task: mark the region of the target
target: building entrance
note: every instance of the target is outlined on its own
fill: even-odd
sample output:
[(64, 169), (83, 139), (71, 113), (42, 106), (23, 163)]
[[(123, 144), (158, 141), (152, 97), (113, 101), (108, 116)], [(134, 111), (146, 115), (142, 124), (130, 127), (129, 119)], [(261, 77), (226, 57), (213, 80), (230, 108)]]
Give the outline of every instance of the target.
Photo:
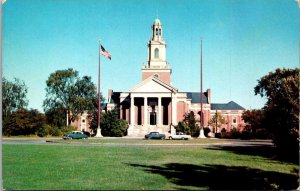
[(150, 112), (150, 125), (156, 125), (156, 120), (157, 116), (156, 118), (156, 112)]

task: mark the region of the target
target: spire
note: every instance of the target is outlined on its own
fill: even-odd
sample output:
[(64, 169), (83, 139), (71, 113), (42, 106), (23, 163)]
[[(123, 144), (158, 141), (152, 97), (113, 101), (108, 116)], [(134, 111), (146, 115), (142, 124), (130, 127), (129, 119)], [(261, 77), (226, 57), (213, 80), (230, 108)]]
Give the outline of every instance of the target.
[(161, 21), (157, 18), (156, 18), (153, 23), (151, 29), (152, 30), (152, 34), (151, 38), (148, 43), (148, 58), (147, 65), (144, 65), (142, 69), (142, 78), (143, 80), (147, 79), (150, 75), (155, 75), (159, 76), (160, 79), (168, 84), (170, 84), (171, 70), (170, 65), (167, 64), (166, 57), (166, 44), (162, 37), (162, 26)]
[(161, 21), (157, 18), (156, 18), (152, 26), (152, 40), (155, 41), (163, 41), (162, 34), (162, 26)]

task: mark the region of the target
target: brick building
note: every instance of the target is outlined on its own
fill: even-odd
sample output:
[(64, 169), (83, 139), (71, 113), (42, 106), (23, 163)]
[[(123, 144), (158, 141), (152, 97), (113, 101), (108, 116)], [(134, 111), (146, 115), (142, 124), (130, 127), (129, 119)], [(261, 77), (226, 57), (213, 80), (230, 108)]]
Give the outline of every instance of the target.
[[(148, 43), (148, 57), (147, 64), (142, 66), (142, 81), (131, 88), (131, 89), (125, 92), (115, 92), (112, 90), (108, 90), (108, 101), (106, 109), (111, 110), (117, 106), (120, 111), (120, 118), (125, 120), (129, 123), (128, 136), (142, 136), (147, 133), (152, 131), (156, 131), (167, 134), (170, 132), (170, 124), (177, 125), (179, 121), (183, 120), (185, 114), (191, 111), (195, 112), (196, 120), (200, 119), (200, 92), (180, 92), (171, 82), (171, 66), (166, 59), (166, 44), (163, 37), (163, 28), (159, 19), (156, 19), (152, 26), (152, 36)], [(244, 126), (244, 122), (241, 117), (242, 113), (245, 109), (233, 101), (226, 103), (211, 103), (211, 90), (209, 89), (202, 94), (203, 116), (203, 126), (208, 127), (208, 122), (216, 112), (220, 112), (226, 120), (228, 122), (222, 128), (229, 130), (232, 128), (241, 128)]]

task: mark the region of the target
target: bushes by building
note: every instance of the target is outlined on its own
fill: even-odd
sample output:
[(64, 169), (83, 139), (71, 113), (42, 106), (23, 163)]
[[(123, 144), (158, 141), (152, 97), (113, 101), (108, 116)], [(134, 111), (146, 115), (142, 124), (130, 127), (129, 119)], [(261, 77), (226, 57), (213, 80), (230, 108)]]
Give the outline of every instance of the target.
[(51, 136), (61, 136), (66, 133), (68, 133), (72, 131), (76, 130), (76, 128), (71, 126), (58, 127), (52, 126), (48, 124), (44, 124), (43, 128), (39, 129), (36, 134), (37, 135), (40, 137)]
[[(101, 128), (101, 133), (103, 136), (120, 137), (127, 135), (128, 124), (126, 120), (119, 119), (119, 116), (118, 109), (114, 109), (116, 110), (108, 111), (105, 113), (101, 113), (101, 120), (100, 124)], [(95, 111), (92, 116), (92, 119), (90, 123), (90, 128), (95, 132), (97, 132), (98, 124), (97, 126), (98, 113), (99, 112)]]
[(21, 109), (14, 112), (13, 112), (5, 117), (3, 123), (3, 134), (7, 136), (26, 135), (30, 135), (35, 134), (38, 130), (43, 128), (43, 126), (45, 123), (45, 118), (44, 114), (39, 113), (37, 110), (33, 110), (33, 109), (29, 110), (23, 109)]
[(218, 138), (231, 139), (241, 139), (245, 140), (254, 139), (270, 139), (272, 138), (271, 133), (269, 133), (266, 129), (260, 128), (262, 129), (257, 129), (255, 134), (253, 134), (249, 128), (245, 128), (241, 131), (240, 131), (236, 128), (230, 129), (232, 130), (227, 130), (224, 128), (223, 128), (220, 133), (216, 133), (216, 137)]

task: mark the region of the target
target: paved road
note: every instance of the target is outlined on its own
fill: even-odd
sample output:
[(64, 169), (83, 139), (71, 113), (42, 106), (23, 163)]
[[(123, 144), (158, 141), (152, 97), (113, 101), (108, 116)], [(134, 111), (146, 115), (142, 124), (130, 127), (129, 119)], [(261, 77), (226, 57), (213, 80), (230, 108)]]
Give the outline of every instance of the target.
[[(141, 144), (141, 138), (136, 138), (138, 142), (134, 143), (129, 143), (123, 142), (117, 143), (111, 142), (81, 142), (73, 141), (75, 142), (69, 141), (63, 142), (61, 138), (3, 138), (2, 140), (2, 144), (18, 144), (51, 145), (59, 145), (82, 146), (148, 146), (159, 147), (163, 146), (172, 147), (185, 146), (183, 147), (189, 146), (187, 147), (195, 146), (199, 147), (199, 146), (203, 147), (212, 146), (221, 146), (238, 147), (269, 146), (273, 146), (273, 143), (266, 141), (257, 141), (235, 140), (222, 140), (221, 142), (217, 143), (201, 143), (200, 140), (198, 144), (197, 142), (182, 141), (182, 143), (172, 143), (172, 141), (168, 140), (164, 143), (159, 142), (155, 143), (155, 140), (149, 140), (152, 141), (148, 143), (142, 142)], [(101, 139), (129, 139), (127, 138), (109, 138), (106, 137)]]

